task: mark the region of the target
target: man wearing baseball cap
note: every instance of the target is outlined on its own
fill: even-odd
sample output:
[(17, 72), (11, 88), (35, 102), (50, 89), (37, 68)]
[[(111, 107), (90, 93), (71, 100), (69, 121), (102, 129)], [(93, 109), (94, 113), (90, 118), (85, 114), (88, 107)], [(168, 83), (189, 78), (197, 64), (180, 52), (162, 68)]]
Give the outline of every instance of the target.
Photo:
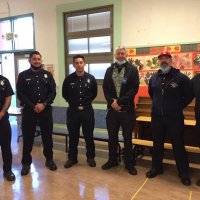
[(159, 54), (158, 57), (160, 68), (154, 75), (150, 78), (148, 91), (150, 96), (152, 99), (152, 108), (151, 117), (153, 140), (152, 167), (150, 171), (147, 172), (146, 176), (149, 178), (154, 178), (159, 174), (163, 174), (163, 166), (162, 162), (164, 154), (164, 147), (165, 135), (169, 135), (171, 140), (172, 145), (178, 173), (182, 183), (185, 185), (191, 185), (191, 181), (189, 175), (189, 164), (186, 152), (184, 145), (184, 122), (183, 109), (191, 102), (192, 98), (192, 87), (190, 79), (186, 75), (182, 74), (179, 70), (172, 67), (172, 55), (168, 52), (164, 51)]

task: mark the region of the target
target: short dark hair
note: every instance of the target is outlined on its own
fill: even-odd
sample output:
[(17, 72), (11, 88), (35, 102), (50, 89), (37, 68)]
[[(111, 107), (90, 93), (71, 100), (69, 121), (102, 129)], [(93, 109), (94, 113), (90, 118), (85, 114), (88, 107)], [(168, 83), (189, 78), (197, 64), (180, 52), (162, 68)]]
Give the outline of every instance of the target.
[(82, 58), (85, 63), (85, 57), (82, 55), (75, 55), (73, 58), (73, 64), (77, 58)]
[(33, 56), (34, 55), (40, 55), (40, 57), (42, 57), (40, 53), (41, 52), (35, 51), (34, 51), (30, 53), (29, 58), (30, 60)]

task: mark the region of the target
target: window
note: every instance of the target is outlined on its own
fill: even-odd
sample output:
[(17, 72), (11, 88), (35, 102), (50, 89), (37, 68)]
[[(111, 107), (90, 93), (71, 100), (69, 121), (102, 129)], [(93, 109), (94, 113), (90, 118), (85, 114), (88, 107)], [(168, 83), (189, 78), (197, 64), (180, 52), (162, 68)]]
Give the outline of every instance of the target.
[(12, 17), (4, 19), (0, 19), (0, 52), (9, 52), (25, 50), (32, 50), (35, 48), (34, 45), (34, 29), (33, 16), (34, 15), (30, 14), (29, 15), (19, 16)]
[(11, 31), (11, 22), (8, 20), (4, 20), (6, 21), (0, 21), (0, 51), (7, 50), (11, 50), (12, 48), (12, 44), (11, 40), (7, 40), (6, 37), (6, 33), (10, 33)]
[(14, 22), (14, 32), (16, 35), (16, 37), (14, 41), (15, 43), (15, 48), (16, 50), (33, 49), (34, 47), (34, 34), (33, 23), (33, 19), (30, 15), (30, 17), (25, 17), (16, 19)]
[(66, 13), (64, 13), (64, 17), (65, 41), (65, 57), (67, 69), (66, 73), (69, 74), (75, 71), (72, 64), (72, 59), (74, 55), (78, 54), (82, 54), (86, 59), (87, 65), (84, 70), (95, 76), (96, 79), (103, 79), (106, 70), (111, 64), (113, 60), (113, 25), (112, 27), (113, 21), (113, 6), (107, 6), (107, 7), (91, 9)]

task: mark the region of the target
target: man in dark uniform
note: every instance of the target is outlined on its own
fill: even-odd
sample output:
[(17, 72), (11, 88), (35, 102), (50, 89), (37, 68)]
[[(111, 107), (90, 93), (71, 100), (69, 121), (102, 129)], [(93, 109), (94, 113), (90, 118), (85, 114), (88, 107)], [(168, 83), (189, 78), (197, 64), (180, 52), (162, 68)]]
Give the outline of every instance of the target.
[[(199, 146), (200, 148), (200, 73), (197, 73), (192, 79), (193, 88), (193, 92), (195, 99), (195, 112), (196, 124), (196, 128), (195, 126), (196, 130), (197, 138)], [(200, 186), (200, 180), (198, 180), (197, 183), (198, 186)]]
[(116, 62), (111, 65), (107, 70), (104, 78), (103, 87), (104, 94), (107, 101), (107, 105), (108, 111), (106, 121), (108, 131), (109, 139), (108, 145), (109, 149), (109, 160), (102, 167), (103, 170), (107, 170), (113, 167), (118, 165), (118, 155), (117, 151), (118, 147), (118, 134), (120, 126), (122, 127), (122, 132), (124, 140), (124, 159), (125, 167), (129, 172), (130, 174), (135, 175), (137, 174), (137, 170), (134, 166), (135, 164), (135, 160), (134, 155), (132, 149), (132, 134), (135, 124), (134, 98), (138, 91), (139, 85), (139, 77), (137, 69), (126, 61), (127, 53), (125, 47), (120, 47), (116, 49), (115, 56)]
[(165, 135), (169, 134), (172, 144), (176, 164), (181, 182), (185, 185), (190, 185), (191, 181), (189, 177), (189, 164), (184, 144), (184, 122), (183, 109), (191, 102), (192, 98), (192, 92), (191, 81), (186, 75), (182, 74), (179, 70), (172, 67), (172, 55), (168, 52), (161, 52), (158, 57), (160, 66), (160, 69), (150, 78), (149, 85), (149, 94), (152, 99), (152, 110), (151, 117), (153, 140), (152, 166), (151, 170), (147, 172), (146, 176), (149, 178), (154, 178), (159, 174), (163, 173), (162, 161), (164, 153), (164, 147)]
[(15, 176), (11, 169), (12, 165), (12, 160), (11, 141), (11, 129), (9, 121), (9, 117), (8, 112), (7, 112), (10, 106), (11, 102), (11, 97), (14, 93), (11, 87), (10, 83), (8, 79), (0, 75), (0, 142), (2, 154), (3, 164), (3, 169), (4, 173), (3, 174), (5, 178), (9, 181), (13, 181), (15, 180)]
[(53, 160), (53, 145), (52, 134), (53, 126), (52, 113), (52, 109), (51, 105), (56, 95), (56, 86), (52, 74), (42, 68), (42, 57), (39, 52), (35, 51), (30, 54), (29, 61), (31, 65), (30, 69), (24, 71), (20, 73), (18, 78), (17, 85), (17, 94), (22, 106), (23, 106), (22, 119), (23, 148), (22, 165), (21, 175), (28, 175), (32, 161), (31, 153), (33, 145), (35, 132), (37, 123), (40, 126), (42, 139), (43, 144), (44, 148), (43, 152), (46, 159), (46, 167), (53, 171), (58, 169)]
[(67, 110), (67, 126), (69, 134), (69, 147), (68, 160), (63, 167), (67, 168), (71, 167), (78, 162), (77, 157), (78, 151), (77, 146), (78, 146), (80, 130), (80, 126), (82, 126), (82, 130), (86, 144), (86, 148), (87, 150), (86, 154), (87, 158), (87, 162), (90, 167), (95, 167), (96, 163), (94, 159), (95, 155), (95, 146), (93, 137), (94, 125), (95, 121), (94, 116), (94, 111), (92, 107), (92, 102), (97, 95), (97, 83), (94, 77), (83, 70), (86, 64), (85, 59), (82, 55), (77, 55), (73, 57), (73, 65), (75, 69), (75, 72), (66, 77), (63, 83), (62, 90), (62, 95), (64, 99), (68, 102), (69, 106)]

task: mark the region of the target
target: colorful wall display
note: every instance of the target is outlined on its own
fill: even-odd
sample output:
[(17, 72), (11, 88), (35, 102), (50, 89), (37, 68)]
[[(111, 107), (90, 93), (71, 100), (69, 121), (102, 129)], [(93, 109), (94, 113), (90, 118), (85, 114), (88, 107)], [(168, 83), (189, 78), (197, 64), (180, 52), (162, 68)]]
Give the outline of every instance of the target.
[(194, 75), (196, 73), (200, 70), (200, 44), (189, 44), (185, 45), (180, 45), (162, 46), (156, 47), (134, 48), (128, 48), (128, 61), (137, 66), (139, 73), (140, 79), (140, 83), (139, 96), (144, 96), (148, 95), (147, 88), (149, 80), (152, 74), (156, 72), (159, 68), (158, 57), (157, 59), (158, 54), (162, 51), (168, 51), (171, 53), (173, 62), (172, 66), (178, 69), (179, 69), (191, 79)]

